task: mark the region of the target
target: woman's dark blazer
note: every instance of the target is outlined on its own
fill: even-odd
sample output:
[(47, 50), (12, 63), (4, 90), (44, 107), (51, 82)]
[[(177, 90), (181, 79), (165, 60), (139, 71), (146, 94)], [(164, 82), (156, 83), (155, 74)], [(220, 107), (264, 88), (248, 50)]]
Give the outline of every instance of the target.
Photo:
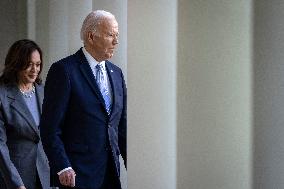
[[(15, 189), (21, 185), (23, 185), (28, 189), (34, 189), (34, 183), (36, 182), (37, 174), (38, 173), (43, 189), (49, 188), (49, 171), (48, 162), (41, 143), (39, 129), (34, 120), (17, 86), (13, 85), (8, 86), (2, 84), (0, 87), (0, 189)], [(43, 99), (43, 86), (35, 84), (36, 95), (41, 113), (41, 107)]]

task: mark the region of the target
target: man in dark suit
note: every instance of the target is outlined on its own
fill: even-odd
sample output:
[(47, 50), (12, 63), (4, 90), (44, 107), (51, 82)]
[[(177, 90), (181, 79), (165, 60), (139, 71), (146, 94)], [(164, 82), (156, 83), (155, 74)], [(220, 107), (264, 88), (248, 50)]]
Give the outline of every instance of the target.
[(114, 16), (109, 12), (98, 10), (90, 13), (84, 20), (81, 30), (81, 37), (85, 46), (74, 54), (59, 61), (53, 64), (48, 73), (46, 81), (42, 115), (40, 127), (42, 140), (46, 154), (49, 160), (51, 171), (51, 184), (63, 188), (73, 187), (77, 188), (100, 189), (121, 189), (119, 178), (120, 170), (119, 156), (121, 153), (126, 165), (126, 88), (122, 70), (107, 60), (113, 56), (114, 50), (118, 43), (118, 24)]

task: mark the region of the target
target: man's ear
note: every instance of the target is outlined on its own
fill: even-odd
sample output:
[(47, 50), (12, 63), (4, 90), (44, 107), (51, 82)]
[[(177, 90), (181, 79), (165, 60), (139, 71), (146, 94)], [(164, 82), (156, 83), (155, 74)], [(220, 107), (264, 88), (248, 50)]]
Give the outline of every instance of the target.
[(94, 33), (92, 32), (88, 32), (87, 37), (88, 42), (91, 44), (95, 43), (94, 42)]

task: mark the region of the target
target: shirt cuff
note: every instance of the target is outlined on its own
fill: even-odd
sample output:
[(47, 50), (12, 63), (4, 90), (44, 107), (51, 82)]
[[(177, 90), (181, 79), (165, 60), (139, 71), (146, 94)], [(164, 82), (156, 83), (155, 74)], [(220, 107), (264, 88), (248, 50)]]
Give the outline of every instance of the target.
[(72, 169), (72, 167), (68, 167), (62, 170), (57, 173), (59, 175), (64, 172), (68, 170)]

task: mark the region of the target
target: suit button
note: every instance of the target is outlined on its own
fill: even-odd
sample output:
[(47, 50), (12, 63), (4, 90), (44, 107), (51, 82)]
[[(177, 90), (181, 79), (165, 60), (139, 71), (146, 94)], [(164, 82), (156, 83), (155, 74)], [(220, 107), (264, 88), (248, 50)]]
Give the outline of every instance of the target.
[(111, 124), (109, 124), (108, 127), (111, 127)]

